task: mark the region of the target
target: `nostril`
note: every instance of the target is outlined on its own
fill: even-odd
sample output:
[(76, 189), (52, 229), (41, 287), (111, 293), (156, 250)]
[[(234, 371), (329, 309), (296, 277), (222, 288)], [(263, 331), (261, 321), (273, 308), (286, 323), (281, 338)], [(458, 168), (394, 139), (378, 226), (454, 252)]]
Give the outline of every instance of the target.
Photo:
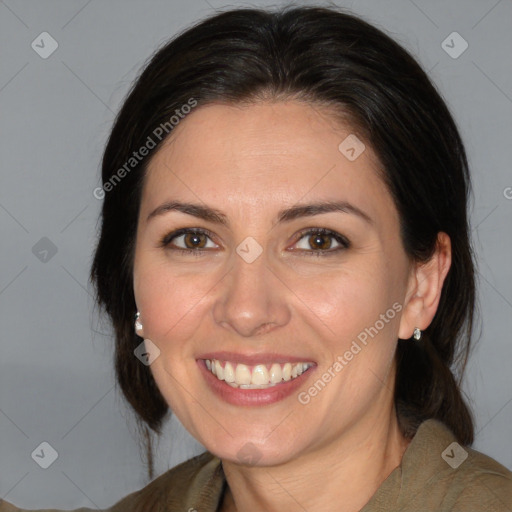
[(269, 322), (264, 324), (263, 324), (256, 330), (255, 335), (265, 334), (266, 333), (272, 329), (273, 323), (274, 322)]

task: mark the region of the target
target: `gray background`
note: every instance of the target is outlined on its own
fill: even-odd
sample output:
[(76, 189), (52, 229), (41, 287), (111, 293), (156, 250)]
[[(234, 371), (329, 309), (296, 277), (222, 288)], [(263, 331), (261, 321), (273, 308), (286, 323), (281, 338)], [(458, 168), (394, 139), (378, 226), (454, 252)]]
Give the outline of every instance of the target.
[[(114, 383), (112, 367), (112, 344), (108, 329), (94, 310), (88, 276), (100, 203), (91, 193), (99, 183), (99, 160), (113, 117), (138, 70), (154, 49), (178, 31), (217, 9), (249, 3), (226, 4), (218, 0), (84, 1), (38, 1), (0, 0), (0, 148), (1, 156), (0, 217), (1, 234), (0, 303), (2, 346), (0, 377), (0, 496), (22, 507), (105, 507), (146, 484), (146, 472), (141, 462), (133, 420)], [(510, 365), (512, 358), (512, 274), (510, 265), (512, 206), (511, 144), (512, 104), (512, 79), (510, 53), (512, 46), (512, 2), (508, 0), (394, 0), (338, 2), (386, 31), (412, 52), (432, 76), (453, 111), (467, 146), (474, 179), (475, 197), (472, 213), (473, 234), (479, 262), (479, 291), (483, 331), (470, 363), (465, 389), (472, 398), (477, 426), (476, 448), (512, 468), (512, 381)], [(173, 419), (158, 451), (157, 470), (158, 474), (202, 449)], [(51, 443), (59, 457), (48, 469), (39, 468), (30, 455), (42, 441)], [(30, 45), (45, 30), (60, 46), (48, 59), (42, 59)], [(441, 43), (455, 30), (470, 44), (467, 50), (456, 59), (446, 53)], [(58, 253), (40, 251), (49, 245), (40, 238), (50, 238)], [(273, 5), (259, 0), (251, 5)]]

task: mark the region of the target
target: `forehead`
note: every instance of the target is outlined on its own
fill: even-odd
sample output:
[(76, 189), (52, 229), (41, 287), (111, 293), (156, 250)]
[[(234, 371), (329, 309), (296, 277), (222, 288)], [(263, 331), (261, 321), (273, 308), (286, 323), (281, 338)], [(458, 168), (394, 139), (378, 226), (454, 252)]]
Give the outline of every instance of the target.
[(348, 159), (354, 153), (346, 153), (346, 138), (358, 153), (363, 148), (354, 137), (353, 128), (334, 119), (325, 109), (297, 101), (264, 102), (247, 105), (212, 104), (199, 107), (181, 121), (150, 162), (146, 178), (143, 202), (150, 202), (154, 208), (155, 203), (173, 198), (201, 200), (217, 207), (238, 208), (242, 202), (244, 207), (260, 214), (262, 209), (276, 210), (302, 200), (325, 199), (347, 199), (376, 216), (379, 209), (393, 208), (390, 196), (377, 172), (379, 162), (367, 143), (357, 159)]

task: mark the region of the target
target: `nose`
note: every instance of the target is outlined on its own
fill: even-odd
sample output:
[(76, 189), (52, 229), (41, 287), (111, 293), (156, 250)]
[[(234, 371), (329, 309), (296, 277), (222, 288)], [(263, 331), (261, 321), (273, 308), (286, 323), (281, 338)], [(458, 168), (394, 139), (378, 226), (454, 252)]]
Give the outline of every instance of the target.
[(241, 337), (250, 337), (260, 335), (285, 325), (289, 322), (291, 316), (286, 295), (287, 288), (274, 274), (263, 254), (252, 263), (248, 263), (236, 254), (234, 265), (221, 282), (221, 292), (216, 299), (213, 309), (213, 316), (217, 324), (233, 331)]

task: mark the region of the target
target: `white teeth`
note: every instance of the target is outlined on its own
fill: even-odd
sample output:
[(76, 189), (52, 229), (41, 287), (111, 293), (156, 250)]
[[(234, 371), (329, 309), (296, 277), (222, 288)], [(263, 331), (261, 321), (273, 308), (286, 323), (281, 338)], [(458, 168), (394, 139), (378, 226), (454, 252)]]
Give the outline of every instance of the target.
[(282, 372), (281, 365), (275, 363), (271, 366), (270, 373), (270, 381), (272, 384), (276, 384), (282, 381)]
[(283, 367), (282, 372), (282, 377), (284, 381), (289, 381), (291, 378), (292, 367), (290, 363), (286, 363)]
[(235, 375), (235, 383), (240, 384), (238, 385), (245, 384), (250, 384), (251, 382), (251, 372), (249, 368), (249, 367), (244, 364), (239, 364), (236, 366)]
[(267, 369), (264, 365), (258, 365), (253, 368), (251, 384), (256, 385), (267, 385), (269, 382), (270, 376), (269, 378), (269, 373)]
[(212, 374), (216, 375), (219, 380), (225, 380), (225, 382), (233, 387), (244, 389), (262, 389), (274, 386), (284, 381), (286, 382), (299, 376), (314, 364), (303, 362), (293, 364), (289, 363), (281, 364), (277, 363), (273, 363), (269, 370), (265, 364), (261, 364), (251, 367), (241, 363), (237, 364), (226, 361), (224, 365), (220, 360), (205, 360), (206, 367)]
[(228, 383), (234, 383), (235, 381), (235, 373), (233, 367), (230, 362), (226, 362), (226, 363), (224, 367), (224, 380)]
[(219, 380), (224, 380), (224, 371), (222, 367), (220, 362), (217, 360), (215, 360), (215, 365), (216, 375)]

